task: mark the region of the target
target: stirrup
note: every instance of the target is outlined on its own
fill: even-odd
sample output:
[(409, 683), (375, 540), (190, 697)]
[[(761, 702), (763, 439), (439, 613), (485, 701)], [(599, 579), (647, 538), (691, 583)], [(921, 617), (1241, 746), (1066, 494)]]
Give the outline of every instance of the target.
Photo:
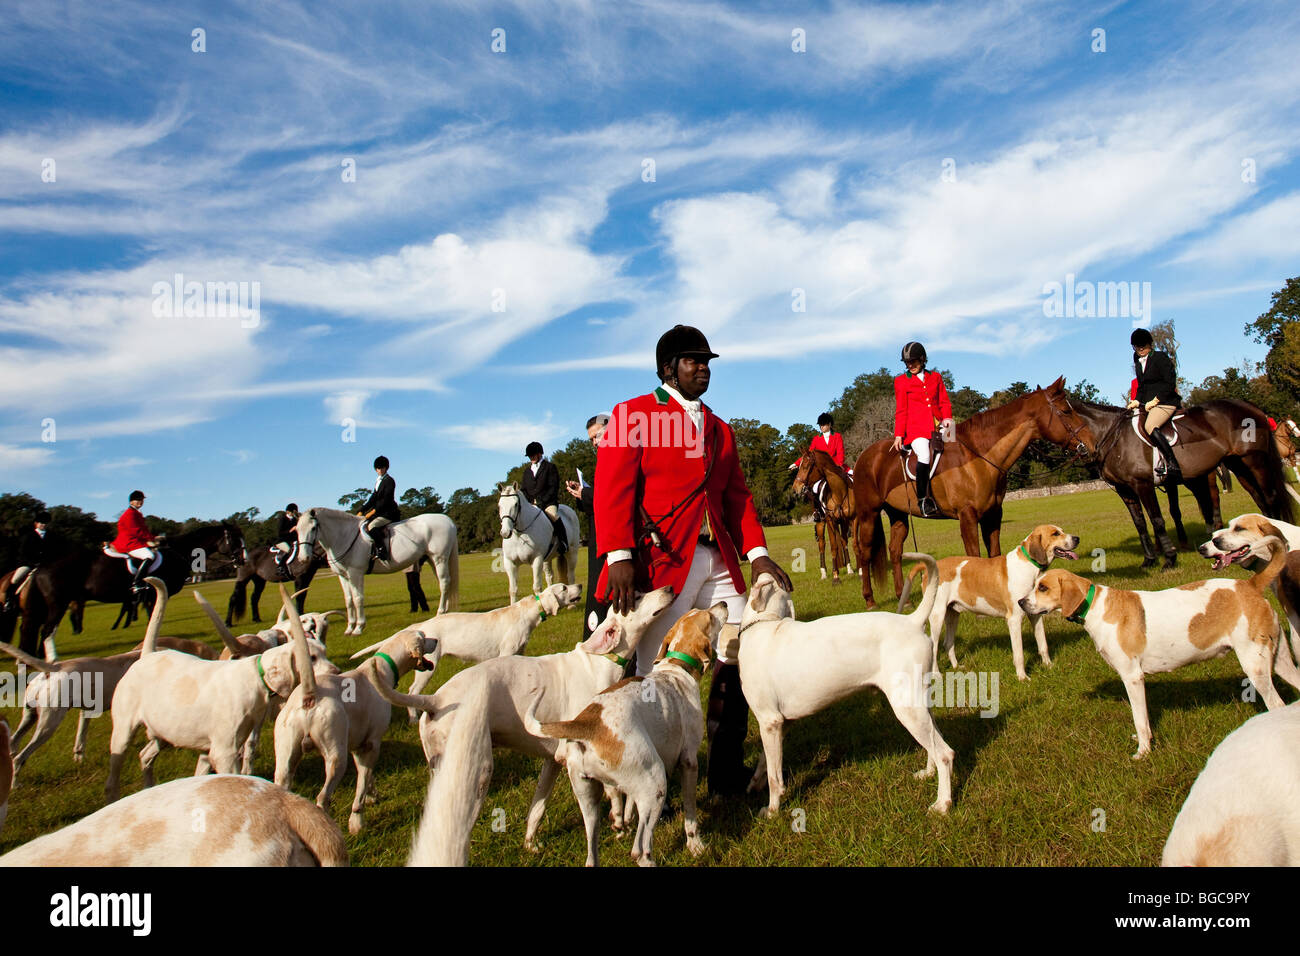
[(932, 496), (928, 495), (921, 499), (920, 505), (922, 516), (927, 518), (940, 516), (941, 512), (935, 500)]

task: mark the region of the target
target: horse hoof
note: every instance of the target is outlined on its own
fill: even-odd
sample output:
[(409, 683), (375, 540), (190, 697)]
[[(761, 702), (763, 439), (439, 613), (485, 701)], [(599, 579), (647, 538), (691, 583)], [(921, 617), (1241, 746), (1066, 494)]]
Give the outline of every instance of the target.
[(869, 598), (865, 600), (865, 610), (869, 610), (868, 611), (877, 609), (877, 603), (872, 599)]
[(1157, 559), (1154, 557), (1146, 557), (1139, 566), (1144, 569), (1151, 568), (1157, 563)]
[(1170, 556), (1165, 561), (1162, 567), (1163, 571), (1175, 570), (1177, 566), (1176, 557)]

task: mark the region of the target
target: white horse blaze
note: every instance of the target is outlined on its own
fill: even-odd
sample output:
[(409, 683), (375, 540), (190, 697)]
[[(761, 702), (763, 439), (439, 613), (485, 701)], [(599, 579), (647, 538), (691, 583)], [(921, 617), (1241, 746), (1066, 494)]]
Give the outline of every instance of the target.
[[(509, 599), (512, 604), (518, 599), (517, 565), (531, 564), (533, 576), (533, 593), (540, 593), (539, 577), (544, 575), (545, 587), (554, 583), (551, 561), (544, 558), (551, 545), (553, 534), (551, 522), (544, 512), (521, 496), (515, 486), (507, 485), (501, 492), (498, 509), (501, 520), (502, 558), (509, 585)], [(562, 583), (575, 584), (576, 553), (580, 538), (576, 512), (568, 505), (558, 505), (558, 511), (568, 538), (568, 552), (553, 557), (559, 561), (559, 572)]]
[[(299, 546), (311, 549), (318, 541), (325, 550), (330, 567), (337, 573), (344, 599), (348, 621), (346, 634), (360, 634), (366, 622), (364, 606), (364, 579), (370, 559), (370, 540), (360, 529), (362, 519), (350, 513), (328, 508), (311, 508), (302, 514), (297, 525)], [(386, 574), (405, 570), (427, 555), (433, 565), (439, 584), (438, 614), (458, 608), (459, 569), (456, 527), (450, 518), (442, 514), (423, 514), (387, 526), (390, 560), (376, 562), (372, 573)]]

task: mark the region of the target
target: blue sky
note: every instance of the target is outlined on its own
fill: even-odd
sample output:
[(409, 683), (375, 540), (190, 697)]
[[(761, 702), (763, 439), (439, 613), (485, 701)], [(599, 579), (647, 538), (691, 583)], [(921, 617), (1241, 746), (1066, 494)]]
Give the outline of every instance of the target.
[[(676, 321), (701, 326), (719, 354), (707, 400), (721, 416), (810, 423), (857, 373), (896, 363), (901, 342), (918, 337), (959, 383), (988, 392), (1015, 380), (1088, 379), (1113, 398), (1128, 386), (1130, 316), (1047, 317), (1042, 290), (1053, 281), (1151, 283), (1151, 318), (1176, 320), (1182, 375), (1193, 381), (1264, 353), (1241, 332), (1298, 267), (1300, 205), (1300, 10), (1294, 3), (976, 3), (775, 5), (758, 3), (78, 3), (6, 3), (0, 31), (0, 483), (113, 518), (135, 486), (149, 493), (148, 511), (173, 518), (326, 503), (373, 478), (371, 459), (387, 454), (400, 487), (490, 488), (534, 437), (553, 448), (580, 434), (586, 418), (652, 386), (653, 342)], [(258, 311), (240, 316), (159, 314), (157, 293), (184, 281), (257, 283)]]

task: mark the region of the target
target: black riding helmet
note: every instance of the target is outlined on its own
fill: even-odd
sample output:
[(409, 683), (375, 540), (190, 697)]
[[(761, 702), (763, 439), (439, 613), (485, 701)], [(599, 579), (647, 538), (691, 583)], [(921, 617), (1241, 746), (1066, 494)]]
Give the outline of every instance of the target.
[(656, 376), (663, 382), (663, 366), (683, 356), (703, 356), (711, 359), (719, 356), (712, 352), (704, 334), (696, 328), (679, 324), (663, 334), (656, 345)]
[(919, 362), (924, 366), (927, 361), (927, 356), (925, 348), (920, 342), (914, 341), (910, 341), (903, 346), (901, 353), (901, 358), (904, 364), (915, 362)]
[(525, 457), (531, 459), (534, 454), (544, 455), (544, 448), (539, 442), (533, 441), (526, 446), (525, 453)]
[(833, 429), (833, 417), (828, 413), (822, 413), (818, 418), (816, 423), (819, 427), (824, 424), (831, 425)]
[(39, 523), (48, 524), (52, 521), (52, 517), (48, 511), (40, 511), (35, 516), (34, 521)]
[(387, 469), (391, 466), (386, 456), (381, 455), (375, 459), (372, 468), (383, 468)]
[(1153, 338), (1149, 330), (1142, 328), (1137, 328), (1132, 332), (1130, 340), (1132, 345), (1135, 349), (1144, 346), (1152, 346), (1154, 342)]

